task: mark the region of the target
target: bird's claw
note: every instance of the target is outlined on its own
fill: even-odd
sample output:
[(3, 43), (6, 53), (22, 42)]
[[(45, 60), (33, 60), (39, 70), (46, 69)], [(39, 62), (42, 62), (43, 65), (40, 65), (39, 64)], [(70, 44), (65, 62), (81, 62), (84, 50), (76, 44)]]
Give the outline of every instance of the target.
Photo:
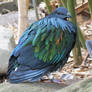
[(45, 80), (42, 79), (41, 81), (45, 83), (52, 83), (61, 84), (65, 84), (65, 81), (64, 80), (54, 79), (50, 79), (52, 80), (48, 79), (43, 79)]

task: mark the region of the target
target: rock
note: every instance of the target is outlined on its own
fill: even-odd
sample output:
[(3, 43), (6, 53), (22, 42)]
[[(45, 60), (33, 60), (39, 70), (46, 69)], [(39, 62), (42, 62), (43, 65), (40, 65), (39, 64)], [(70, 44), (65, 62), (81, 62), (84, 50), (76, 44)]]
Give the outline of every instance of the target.
[[(14, 11), (18, 9), (17, 8), (15, 4), (14, 3), (14, 2), (3, 0), (3, 2), (0, 2), (0, 13), (3, 14), (7, 14), (2, 12), (6, 12), (2, 10), (7, 9), (10, 13), (10, 11)], [(8, 13), (8, 12), (7, 11), (7, 13)]]
[(11, 84), (7, 82), (5, 82), (1, 84), (0, 85), (0, 92), (6, 92), (7, 89), (7, 92), (92, 92), (92, 78), (88, 78), (90, 79), (85, 79), (85, 80), (74, 83), (72, 81), (72, 85), (68, 86), (68, 85), (62, 83), (62, 84), (48, 83), (43, 83), (39, 82), (33, 83), (27, 83), (15, 84)]
[(87, 78), (89, 79), (86, 79), (82, 81), (75, 83), (74, 83), (71, 85), (60, 90), (56, 91), (57, 92), (92, 92), (92, 78)]
[(0, 74), (4, 74), (7, 70), (8, 63), (9, 57), (10, 54), (15, 46), (15, 41), (14, 43), (13, 35), (12, 31), (8, 28), (6, 28), (2, 26), (0, 26)]
[(0, 49), (0, 74), (2, 74), (6, 73), (8, 65), (8, 63), (10, 52), (6, 50)]
[(38, 83), (40, 82), (36, 83), (29, 83), (15, 84), (11, 84), (6, 82), (1, 84), (0, 85), (0, 92), (6, 92), (7, 89), (7, 92), (54, 92), (66, 86), (67, 85), (62, 84), (62, 85), (51, 83)]
[[(16, 23), (18, 27), (18, 12), (17, 11), (13, 11), (13, 12), (8, 13), (1, 16), (0, 17), (0, 25), (6, 26), (6, 28), (8, 24), (12, 25), (16, 25), (14, 24)], [(29, 24), (32, 24), (35, 20), (36, 22), (36, 18), (35, 11), (32, 9), (30, 9), (28, 13), (28, 16)]]

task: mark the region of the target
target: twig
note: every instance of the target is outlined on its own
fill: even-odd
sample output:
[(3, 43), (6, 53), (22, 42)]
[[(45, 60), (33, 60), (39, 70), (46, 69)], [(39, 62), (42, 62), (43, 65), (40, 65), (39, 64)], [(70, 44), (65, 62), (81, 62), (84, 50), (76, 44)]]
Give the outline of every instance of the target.
[(81, 65), (81, 67), (85, 67), (86, 65), (87, 58), (89, 57), (89, 54), (88, 51)]

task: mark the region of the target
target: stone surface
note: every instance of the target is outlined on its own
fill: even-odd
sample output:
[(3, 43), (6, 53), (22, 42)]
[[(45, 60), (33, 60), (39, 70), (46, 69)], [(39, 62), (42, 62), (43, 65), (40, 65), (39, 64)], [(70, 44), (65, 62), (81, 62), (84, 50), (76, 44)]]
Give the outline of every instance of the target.
[(0, 74), (2, 74), (6, 72), (7, 70), (8, 63), (9, 57), (10, 54), (15, 46), (14, 39), (13, 38), (13, 34), (11, 30), (2, 26), (0, 26)]
[[(5, 14), (1, 16), (0, 17), (0, 25), (2, 25), (7, 26), (8, 24), (11, 25), (17, 25), (18, 23), (18, 13), (19, 12), (16, 11), (12, 12)], [(28, 13), (28, 16), (29, 24), (32, 24), (35, 20), (36, 22), (36, 18), (35, 11), (32, 9), (30, 9)]]
[(62, 85), (51, 83), (32, 83), (18, 84), (13, 84), (7, 83), (4, 83), (0, 84), (0, 92), (7, 92), (5, 91), (10, 92), (54, 92), (66, 86), (67, 85), (61, 84)]
[(75, 83), (69, 86), (55, 92), (92, 92), (92, 78), (87, 78), (89, 79), (86, 79), (82, 81)]
[(0, 74), (2, 74), (6, 73), (8, 65), (8, 63), (10, 52), (6, 50), (0, 49)]
[(92, 78), (88, 78), (90, 79), (86, 79), (82, 81), (75, 83), (71, 83), (73, 84), (69, 86), (67, 85), (62, 83), (62, 84), (48, 83), (43, 83), (39, 82), (33, 83), (27, 83), (15, 84), (11, 84), (7, 82), (5, 82), (1, 84), (0, 85), (0, 92), (7, 92), (5, 91), (10, 92), (92, 92)]

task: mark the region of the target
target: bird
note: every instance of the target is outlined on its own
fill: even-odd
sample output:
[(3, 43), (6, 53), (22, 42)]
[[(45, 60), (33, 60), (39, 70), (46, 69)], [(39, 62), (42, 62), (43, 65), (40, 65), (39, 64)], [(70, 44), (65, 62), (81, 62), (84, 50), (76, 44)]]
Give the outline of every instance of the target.
[(50, 73), (59, 70), (57, 69), (62, 69), (62, 67), (66, 64), (69, 57), (69, 55), (72, 49), (73, 49), (76, 42), (77, 29), (76, 25), (69, 21), (69, 18), (73, 18), (72, 17), (70, 13), (67, 9), (68, 8), (60, 7), (59, 7), (50, 14), (47, 16), (35, 22), (28, 27), (21, 36), (17, 45), (11, 54), (9, 60), (7, 75), (7, 78), (8, 82), (13, 83), (24, 83), (28, 81), (30, 83), (39, 81), (44, 75), (48, 75)]

